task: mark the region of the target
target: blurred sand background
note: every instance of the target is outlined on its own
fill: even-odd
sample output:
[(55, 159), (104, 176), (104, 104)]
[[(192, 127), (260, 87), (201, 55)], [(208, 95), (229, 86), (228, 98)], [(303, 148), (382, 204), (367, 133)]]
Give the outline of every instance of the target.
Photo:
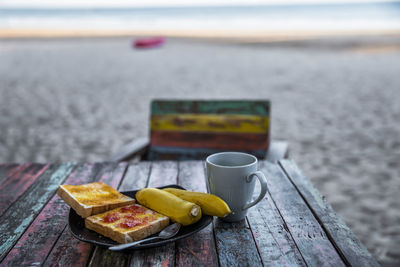
[(102, 161), (134, 138), (148, 135), (149, 104), (152, 98), (206, 99), (272, 99), (272, 139), (286, 139), (290, 144), (290, 155), (375, 257), (385, 266), (399, 266), (400, 258), (400, 39), (398, 35), (349, 36), (290, 41), (279, 39), (269, 42), (262, 40), (233, 41), (205, 39), (169, 39), (162, 48), (143, 51), (131, 49), (131, 38), (94, 38), (0, 39), (0, 162)]

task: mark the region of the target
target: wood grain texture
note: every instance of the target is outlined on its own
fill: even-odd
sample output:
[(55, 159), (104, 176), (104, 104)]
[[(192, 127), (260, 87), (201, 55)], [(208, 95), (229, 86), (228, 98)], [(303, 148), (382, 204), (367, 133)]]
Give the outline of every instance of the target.
[[(9, 253), (2, 263), (3, 264), (11, 266), (30, 266), (43, 264), (55, 243), (66, 227), (69, 209), (69, 207), (58, 195), (54, 195), (47, 205), (42, 210)], [(79, 164), (63, 183), (66, 184), (83, 184), (91, 182), (94, 178), (100, 164), (95, 165), (93, 164)]]
[[(129, 165), (127, 171), (119, 188), (119, 191), (130, 191), (146, 187), (150, 172), (151, 162), (141, 162)], [(121, 252), (115, 252), (111, 251), (106, 248), (96, 247), (90, 261), (89, 266), (108, 266), (112, 265), (121, 266), (126, 266), (130, 261), (131, 257), (131, 253)]]
[(221, 266), (262, 266), (262, 261), (257, 249), (255, 242), (246, 220), (234, 223), (224, 222), (222, 220), (215, 218), (213, 222), (219, 260)]
[[(263, 262), (264, 266), (307, 266), (288, 230), (287, 226), (283, 220), (271, 197), (267, 191), (266, 197), (254, 207), (249, 209), (247, 217), (255, 241)], [(257, 196), (260, 190), (259, 190), (257, 185), (254, 195)]]
[(15, 170), (15, 169), (20, 168), (21, 168), (23, 164), (19, 165), (14, 163), (9, 163), (3, 164), (5, 163), (1, 164), (0, 165), (0, 184), (4, 181), (9, 177), (10, 177)]
[[(57, 265), (66, 266), (86, 266), (93, 249), (94, 249), (92, 245), (78, 240), (74, 238), (67, 227), (66, 227), (51, 251), (49, 256), (44, 263), (45, 266), (53, 266)], [(117, 188), (125, 172), (127, 165), (126, 163), (102, 163), (93, 180), (94, 181), (101, 181), (115, 188)]]
[(50, 165), (40, 164), (25, 164), (26, 168), (16, 168), (17, 170), (3, 182), (0, 186), (0, 215), (15, 201), (31, 186), (34, 182)]
[(354, 234), (337, 215), (331, 206), (315, 187), (314, 187), (309, 179), (303, 174), (293, 160), (283, 160), (279, 163), (291, 181), (295, 186), (314, 214), (317, 219), (323, 226), (329, 238), (334, 244), (341, 254), (347, 264), (353, 266), (380, 266), (377, 262)]
[[(130, 264), (130, 266), (175, 266), (175, 242), (162, 246), (149, 249), (138, 250), (133, 252)], [(176, 184), (178, 175), (178, 166), (177, 162), (167, 161), (161, 161), (157, 162), (153, 162), (151, 167), (151, 171), (148, 184), (148, 187), (157, 187), (166, 185), (171, 184)]]
[(233, 114), (252, 115), (269, 116), (270, 108), (270, 101), (266, 100), (153, 100), (151, 104), (151, 113), (155, 115), (174, 114)]
[(248, 151), (255, 150), (268, 150), (269, 138), (268, 133), (255, 134), (251, 133), (217, 133), (219, 134), (203, 132), (181, 132), (159, 131), (151, 131), (151, 145), (154, 146), (182, 147), (187, 148), (210, 148), (217, 149), (240, 150), (244, 150)]
[[(176, 242), (176, 266), (218, 266), (218, 257), (217, 257), (213, 231), (212, 224), (201, 231), (189, 237)], [(200, 161), (184, 161), (179, 163), (179, 169), (178, 184), (191, 191), (202, 192), (207, 192), (206, 181), (204, 171), (204, 163)]]
[(171, 115), (151, 115), (151, 123), (150, 127), (152, 131), (166, 131), (189, 132), (206, 132), (219, 133), (223, 132), (234, 133), (265, 133), (269, 131), (269, 118), (265, 117), (249, 115), (232, 115), (210, 114), (205, 115), (191, 114), (175, 114)]
[(284, 221), (304, 260), (306, 261), (307, 265), (314, 266), (345, 266), (340, 256), (326, 235), (324, 231), (306, 204), (301, 197), (299, 193), (289, 180), (279, 165), (270, 163), (263, 161), (260, 164), (260, 170), (266, 175), (267, 179), (268, 187), (270, 194)]
[(0, 239), (0, 260), (2, 261), (12, 247), (21, 236), (43, 207), (55, 192), (57, 188), (66, 178), (74, 168), (74, 164), (69, 163), (59, 165), (55, 164), (46, 169), (42, 175), (36, 179), (35, 183), (15, 202), (10, 207), (0, 218), (0, 232), (2, 233)]

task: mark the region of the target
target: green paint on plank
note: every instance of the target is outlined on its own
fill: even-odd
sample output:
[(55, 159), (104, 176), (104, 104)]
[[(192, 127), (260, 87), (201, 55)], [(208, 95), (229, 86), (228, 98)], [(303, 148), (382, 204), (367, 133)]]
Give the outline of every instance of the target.
[(151, 104), (151, 111), (152, 115), (179, 114), (222, 114), (245, 115), (252, 115), (269, 116), (270, 112), (270, 101), (266, 100), (259, 101), (253, 100), (181, 100), (183, 101), (175, 100), (153, 100)]
[(15, 202), (9, 208), (0, 219), (0, 232), (2, 233), (0, 237), (0, 261), (4, 258), (8, 252), (21, 236), (36, 216), (54, 193), (57, 188), (66, 178), (74, 168), (75, 164), (71, 163), (67, 163), (60, 166), (54, 164), (55, 168), (48, 168), (25, 193)]

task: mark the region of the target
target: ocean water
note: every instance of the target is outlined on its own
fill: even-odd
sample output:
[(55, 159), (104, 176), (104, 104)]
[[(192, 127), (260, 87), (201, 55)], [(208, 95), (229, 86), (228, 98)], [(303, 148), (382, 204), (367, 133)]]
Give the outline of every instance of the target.
[(381, 2), (377, 3), (329, 4), (275, 5), (243, 6), (162, 7), (140, 8), (6, 8), (0, 8), (0, 28), (7, 29), (29, 28), (42, 29), (127, 30), (264, 30), (268, 31), (279, 30), (400, 30), (400, 2)]

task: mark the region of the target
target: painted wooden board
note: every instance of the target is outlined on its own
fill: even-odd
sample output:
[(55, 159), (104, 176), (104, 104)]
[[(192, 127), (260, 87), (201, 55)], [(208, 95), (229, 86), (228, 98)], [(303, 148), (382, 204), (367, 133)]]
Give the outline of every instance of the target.
[[(55, 243), (66, 227), (69, 209), (69, 207), (56, 193), (46, 206), (42, 210), (9, 253), (2, 263), (3, 264), (11, 266), (30, 266), (43, 264)], [(79, 164), (68, 177), (63, 184), (73, 184), (77, 185), (92, 182), (101, 164)], [(79, 250), (75, 252), (79, 254)]]
[[(146, 187), (150, 172), (150, 168), (151, 166), (150, 162), (142, 162), (129, 165), (127, 171), (119, 188), (119, 191), (130, 191)], [(106, 248), (98, 247), (98, 245), (95, 249), (88, 266), (108, 266), (112, 265), (119, 266), (126, 266), (130, 261), (131, 257), (130, 253), (120, 252), (115, 252), (111, 251)]]
[(151, 104), (151, 112), (153, 115), (176, 114), (233, 114), (252, 115), (269, 116), (270, 108), (270, 101), (266, 100), (153, 100)]
[[(175, 243), (171, 243), (166, 245), (158, 247), (153, 248), (134, 251), (132, 254), (132, 258), (129, 266), (175, 266)], [(161, 161), (157, 162), (152, 163), (150, 175), (147, 187), (157, 187), (166, 185), (171, 184), (176, 184), (178, 176), (178, 166), (177, 162), (167, 161)]]
[(314, 214), (315, 216), (324, 228), (329, 238), (341, 254), (347, 264), (353, 266), (380, 266), (377, 262), (354, 234), (337, 215), (331, 206), (315, 187), (314, 187), (309, 179), (303, 174), (293, 160), (283, 160), (279, 163), (291, 181), (295, 186)]
[[(191, 148), (169, 147), (151, 146), (148, 155), (148, 160), (205, 160), (207, 156), (216, 153), (226, 151), (235, 151), (237, 150), (221, 149), (207, 149)], [(266, 150), (255, 150), (251, 151), (240, 151), (251, 154), (259, 158), (264, 158), (266, 155)]]
[(191, 114), (176, 114), (172, 115), (151, 115), (151, 124), (150, 126), (152, 131), (167, 131), (190, 132), (202, 132), (219, 133), (223, 132), (236, 133), (265, 133), (269, 131), (269, 118), (267, 117), (248, 115), (232, 115), (210, 114), (205, 115)]
[(262, 266), (262, 261), (258, 251), (247, 221), (245, 220), (233, 223), (225, 222), (219, 219), (215, 218), (213, 223), (219, 260), (221, 266)]
[[(190, 266), (218, 266), (218, 258), (216, 251), (212, 224), (201, 231), (189, 237), (176, 242), (176, 266), (183, 266), (181, 267)], [(183, 161), (179, 163), (179, 171), (178, 184), (191, 191), (202, 192), (207, 192), (206, 181), (204, 171), (204, 163), (200, 161)]]
[[(94, 249), (92, 245), (88, 243), (80, 241), (73, 237), (68, 227), (66, 227), (51, 251), (49, 256), (44, 263), (45, 266), (52, 266), (57, 265), (66, 266), (86, 265), (93, 250)], [(103, 163), (92, 181), (101, 181), (115, 188), (117, 188), (125, 172), (127, 166), (126, 163)]]
[[(254, 207), (249, 209), (247, 219), (256, 242), (257, 247), (262, 259), (264, 266), (307, 266), (290, 234), (287, 226), (282, 218), (271, 197), (267, 191), (266, 197)], [(254, 193), (254, 197), (258, 195), (260, 191), (258, 185), (260, 183), (256, 183), (256, 188)]]
[(180, 147), (189, 148), (211, 148), (218, 149), (241, 150), (267, 150), (269, 143), (269, 137), (268, 133), (255, 134), (251, 133), (219, 133), (219, 134), (203, 132), (181, 132), (159, 131), (151, 131), (151, 146), (158, 146)]
[(17, 170), (3, 182), (0, 186), (0, 215), (15, 201), (20, 197), (25, 190), (31, 186), (34, 182), (50, 165), (40, 164), (26, 164), (26, 168), (16, 168)]
[(55, 192), (59, 184), (62, 183), (74, 168), (74, 164), (68, 163), (59, 165), (57, 164), (52, 165), (39, 177), (36, 180), (28, 190), (4, 212), (4, 213), (0, 218), (0, 233), (2, 233), (0, 237), (0, 261), (2, 261), (12, 247), (22, 235), (29, 225)]
[(13, 164), (9, 163), (5, 164), (0, 164), (0, 184), (4, 181), (9, 177), (11, 176), (14, 171), (22, 166), (14, 163)]
[(260, 164), (260, 170), (266, 175), (267, 179), (268, 188), (276, 206), (279, 210), (290, 233), (307, 265), (316, 266), (345, 266), (340, 256), (332, 244), (322, 228), (296, 189), (281, 169), (278, 164), (274, 164), (263, 161)]

